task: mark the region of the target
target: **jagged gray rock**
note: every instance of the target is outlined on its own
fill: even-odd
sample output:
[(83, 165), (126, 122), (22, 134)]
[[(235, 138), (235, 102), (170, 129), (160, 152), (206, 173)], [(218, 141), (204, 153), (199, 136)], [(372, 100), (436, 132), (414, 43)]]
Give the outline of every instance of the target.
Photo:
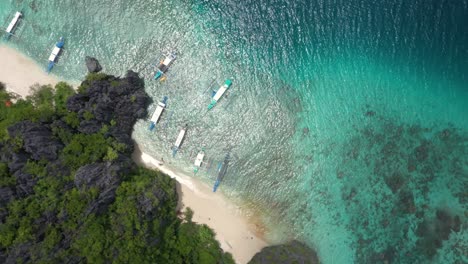
[(319, 260), (316, 252), (304, 244), (298, 241), (294, 240), (289, 243), (275, 246), (265, 247), (252, 258), (248, 263), (251, 264), (318, 264)]
[(5, 259), (4, 264), (29, 263), (31, 262), (30, 248), (32, 247), (32, 243), (31, 242), (27, 242), (18, 245), (9, 250), (8, 255)]
[(80, 111), (80, 110), (85, 108), (86, 104), (89, 99), (88, 95), (82, 94), (76, 94), (67, 99), (67, 109), (71, 111), (76, 112)]
[(15, 197), (12, 196), (14, 195), (13, 190), (9, 187), (0, 187), (0, 205), (6, 204)]
[(102, 123), (101, 123), (96, 120), (83, 120), (82, 122), (81, 120), (79, 127), (78, 126), (78, 131), (85, 134), (93, 134), (99, 132), (102, 126)]
[(23, 171), (23, 169), (21, 169), (12, 174), (15, 176), (16, 180), (16, 195), (21, 198), (25, 197), (34, 193), (34, 189), (33, 189), (37, 182), (37, 180), (35, 176), (30, 174)]
[[(149, 102), (149, 98), (144, 91), (144, 81), (135, 73), (130, 71), (125, 78), (107, 76), (101, 80), (90, 80), (82, 83), (87, 89), (82, 89), (80, 94), (73, 95), (67, 101), (67, 110), (77, 113), (78, 127), (68, 123), (73, 116), (51, 122), (43, 120), (37, 123), (28, 121), (20, 122), (8, 128), (8, 132), (11, 138), (17, 137), (22, 140), (11, 140), (4, 145), (0, 144), (0, 161), (8, 164), (8, 173), (17, 179), (14, 186), (0, 188), (0, 223), (8, 216), (8, 203), (16, 199), (26, 197), (34, 193), (34, 188), (39, 177), (29, 174), (25, 167), (28, 160), (47, 160), (46, 170), (49, 177), (67, 177), (59, 188), (64, 192), (73, 188), (85, 189), (94, 187), (98, 189), (98, 195), (94, 200), (88, 203), (86, 209), (82, 212), (84, 220), (88, 214), (103, 214), (115, 199), (115, 193), (123, 177), (136, 168), (129, 155), (133, 150), (134, 144), (131, 138), (131, 133), (136, 120), (147, 115), (146, 110)], [(125, 145), (125, 150), (119, 152), (119, 156), (112, 162), (104, 162), (91, 164), (80, 167), (75, 174), (73, 182), (68, 180), (72, 172), (65, 161), (59, 157), (59, 153), (73, 136), (79, 132), (84, 133), (94, 133), (99, 131), (104, 125), (108, 125), (108, 132), (103, 135), (107, 137), (114, 137), (116, 141)], [(47, 232), (47, 227), (69, 220), (73, 213), (66, 210), (55, 211), (51, 209), (34, 220), (34, 241), (41, 242)], [(8, 248), (0, 248), (0, 263), (32, 262), (31, 257), (31, 252), (36, 252), (38, 244), (32, 243), (16, 244)], [(62, 230), (60, 241), (51, 250), (47, 251), (47, 256), (56, 256), (69, 248), (76, 237), (75, 233)], [(158, 206), (154, 204), (154, 200), (148, 200), (145, 196), (137, 197), (138, 201), (137, 205), (143, 217), (149, 217), (153, 214), (158, 213)], [(168, 199), (164, 191), (156, 186), (149, 191), (161, 202)], [(80, 263), (84, 261), (82, 257), (72, 256), (59, 257), (63, 263)], [(85, 111), (93, 115), (87, 114), (85, 119)], [(41, 259), (40, 255), (33, 257)]]
[(89, 72), (92, 73), (96, 73), (101, 71), (102, 69), (102, 68), (98, 60), (92, 57), (86, 56), (85, 59), (86, 66)]
[(13, 152), (8, 153), (11, 155), (5, 160), (8, 162), (8, 165), (10, 173), (14, 173), (19, 170), (25, 166), (30, 155), (29, 155), (25, 152), (21, 150), (17, 153)]
[(38, 160), (45, 159), (49, 161), (53, 161), (57, 159), (59, 150), (63, 149), (64, 145), (54, 137), (51, 130), (47, 125), (40, 123), (36, 123), (29, 121), (22, 121), (8, 127), (8, 132), (11, 137), (19, 137), (23, 139), (23, 148), (27, 153), (31, 154), (31, 159)]
[(99, 214), (105, 211), (108, 205), (112, 203), (115, 199), (115, 191), (118, 187), (124, 174), (128, 174), (134, 167), (133, 161), (127, 157), (121, 155), (112, 163), (110, 162), (89, 164), (79, 168), (75, 175), (75, 186), (80, 189), (86, 189), (94, 187), (97, 187), (99, 191), (99, 196), (92, 202), (88, 206), (86, 214), (94, 213)]
[(8, 214), (8, 212), (6, 209), (9, 202), (14, 199), (14, 194), (13, 190), (9, 187), (1, 187), (0, 190), (0, 222), (4, 222), (5, 218)]

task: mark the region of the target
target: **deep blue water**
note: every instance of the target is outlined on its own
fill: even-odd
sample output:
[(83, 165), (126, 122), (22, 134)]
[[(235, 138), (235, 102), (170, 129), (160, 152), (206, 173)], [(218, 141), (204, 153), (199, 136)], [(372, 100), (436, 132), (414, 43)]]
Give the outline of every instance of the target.
[[(83, 62), (84, 55), (97, 56), (107, 72), (119, 75), (132, 68), (146, 78), (147, 92), (157, 101), (167, 94), (169, 110), (162, 118), (163, 124), (171, 117), (167, 127), (151, 134), (147, 129), (147, 121), (138, 122), (133, 136), (151, 155), (162, 157), (180, 170), (190, 173), (195, 152), (204, 146), (208, 158), (215, 165), (229, 150), (234, 158), (221, 187), (222, 192), (259, 214), (268, 227), (266, 235), (273, 242), (297, 238), (316, 248), (323, 263), (467, 263), (468, 135), (468, 4), (467, 0), (427, 1), (384, 0), (310, 1), (261, 0), (255, 1), (109, 1), (5, 1), (0, 2), (0, 18), (5, 20), (18, 8), (25, 8), (25, 23), (19, 27), (20, 38), (9, 43), (44, 65), (50, 48), (62, 34), (67, 40), (66, 52), (55, 72), (66, 79), (81, 79), (86, 72)], [(151, 62), (158, 58), (160, 52), (177, 49), (179, 57), (163, 83), (151, 81)], [(227, 78), (233, 78), (232, 94), (211, 112), (205, 112), (210, 99), (205, 91), (212, 81), (219, 85)], [(190, 124), (187, 137), (177, 157), (172, 159), (170, 149), (181, 126), (186, 123)], [(213, 182), (216, 173), (211, 170), (193, 176), (209, 183)]]

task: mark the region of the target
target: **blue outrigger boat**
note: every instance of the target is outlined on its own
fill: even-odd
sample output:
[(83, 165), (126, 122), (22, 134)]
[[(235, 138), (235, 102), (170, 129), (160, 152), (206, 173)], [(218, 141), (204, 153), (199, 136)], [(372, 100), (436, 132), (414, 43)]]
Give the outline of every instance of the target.
[(218, 175), (213, 188), (213, 192), (216, 192), (219, 186), (227, 171), (228, 166), (230, 159), (230, 155), (231, 154), (227, 153), (223, 162), (223, 163), (218, 166)]
[(64, 39), (62, 36), (56, 44), (48, 60), (47, 73), (50, 73), (56, 62), (56, 60), (60, 54), (64, 45)]

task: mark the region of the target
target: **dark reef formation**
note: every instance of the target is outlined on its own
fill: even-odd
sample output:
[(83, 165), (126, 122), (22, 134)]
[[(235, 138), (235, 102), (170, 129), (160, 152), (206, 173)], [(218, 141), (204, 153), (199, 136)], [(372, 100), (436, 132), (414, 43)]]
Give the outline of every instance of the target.
[[(349, 213), (352, 217), (348, 227), (357, 237), (357, 247), (356, 259), (358, 263), (430, 263), (451, 237), (450, 248), (460, 260), (461, 252), (466, 251), (466, 244), (459, 243), (459, 231), (468, 228), (461, 223), (467, 221), (463, 213), (467, 205), (468, 173), (467, 168), (468, 160), (467, 149), (468, 135), (463, 131), (452, 126), (427, 128), (414, 124), (406, 124), (382, 117), (367, 108), (364, 115), (369, 121), (361, 128), (356, 128), (357, 133), (346, 142), (337, 154), (341, 159), (342, 168), (338, 168), (337, 178), (343, 183), (343, 200)], [(447, 206), (446, 201), (439, 198), (442, 192), (451, 193), (462, 207), (456, 206), (452, 208)]]
[(316, 252), (308, 247), (304, 244), (295, 240), (294, 241), (281, 245), (265, 247), (252, 258), (249, 262), (249, 264), (316, 264), (320, 263)]

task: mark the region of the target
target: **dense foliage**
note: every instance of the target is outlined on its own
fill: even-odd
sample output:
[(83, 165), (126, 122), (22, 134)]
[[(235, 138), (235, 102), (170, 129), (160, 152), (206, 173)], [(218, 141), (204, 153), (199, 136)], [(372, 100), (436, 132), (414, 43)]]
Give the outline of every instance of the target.
[(24, 99), (16, 98), (0, 88), (0, 263), (104, 263), (108, 262), (123, 263), (234, 263), (231, 255), (221, 250), (212, 230), (205, 225), (197, 225), (191, 221), (192, 212), (188, 210), (183, 216), (177, 215), (176, 208), (178, 199), (174, 180), (159, 172), (137, 167), (130, 158), (134, 146), (129, 134), (137, 118), (145, 117), (148, 98), (143, 89), (143, 82), (135, 73), (129, 72), (125, 78), (118, 78), (100, 73), (91, 73), (81, 85), (77, 94), (67, 83), (58, 83), (54, 89), (50, 86), (34, 86), (32, 95)]

